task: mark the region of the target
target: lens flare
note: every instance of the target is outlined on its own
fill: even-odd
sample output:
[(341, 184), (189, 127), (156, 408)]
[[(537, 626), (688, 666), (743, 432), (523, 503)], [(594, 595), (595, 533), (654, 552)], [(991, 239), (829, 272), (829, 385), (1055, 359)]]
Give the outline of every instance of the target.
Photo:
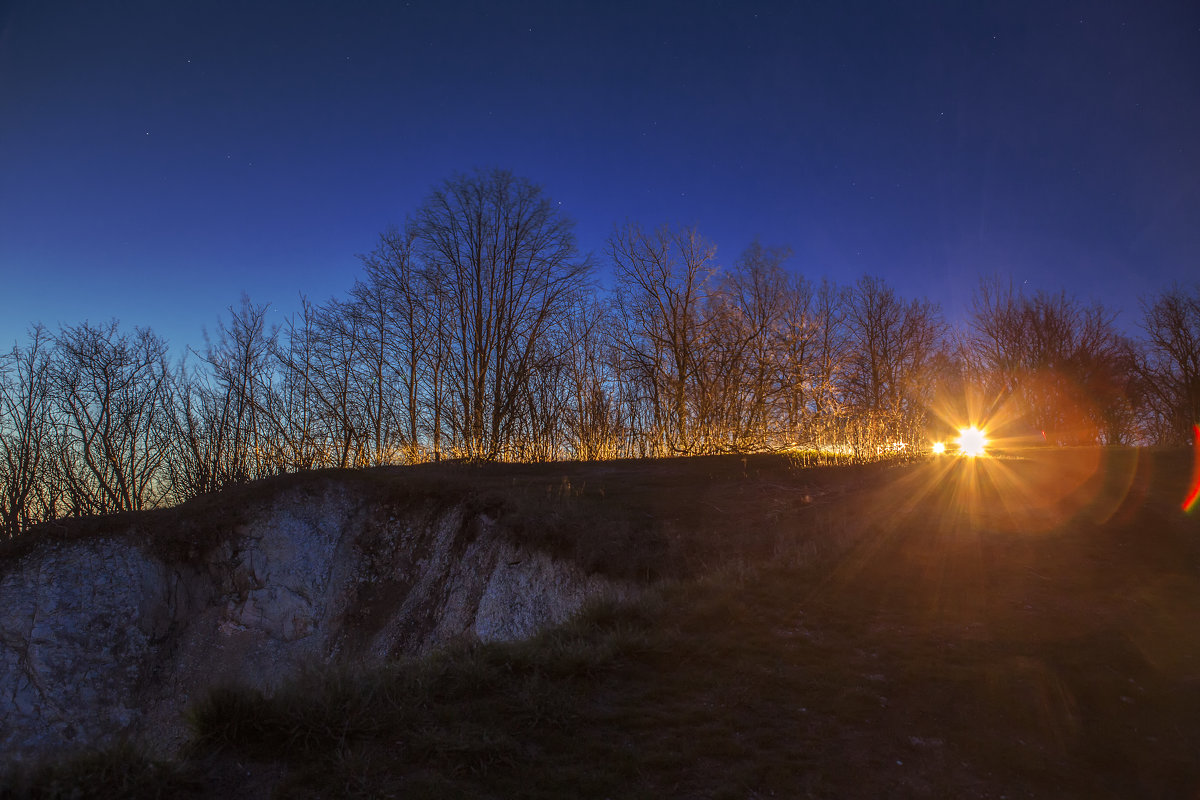
[(1182, 507), (1185, 512), (1190, 512), (1195, 509), (1200, 502), (1200, 424), (1193, 425), (1193, 444), (1195, 455), (1194, 460), (1192, 485), (1183, 503)]
[(988, 441), (983, 432), (974, 426), (960, 430), (957, 442), (960, 453), (966, 456), (971, 457), (981, 456), (984, 454)]
[(945, 442), (935, 442), (932, 446), (932, 453), (939, 455), (945, 453)]

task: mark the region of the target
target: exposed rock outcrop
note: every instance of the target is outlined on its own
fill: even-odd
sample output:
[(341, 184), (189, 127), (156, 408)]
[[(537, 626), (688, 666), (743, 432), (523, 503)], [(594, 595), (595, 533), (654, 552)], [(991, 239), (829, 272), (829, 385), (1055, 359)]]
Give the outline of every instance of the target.
[(233, 682), (271, 690), (306, 666), (340, 660), (371, 664), (399, 654), (421, 653), (458, 639), (501, 640), (525, 637), (569, 617), (591, 598), (631, 592), (630, 586), (584, 572), (579, 566), (515, 544), (498, 518), (475, 504), (432, 497), (395, 504), (377, 503), (344, 480), (328, 477), (292, 484), (247, 504), (236, 526), (193, 547), (156, 548), (153, 516), (67, 539), (39, 538), (21, 553), (0, 560), (0, 751), (12, 759), (101, 745), (126, 736), (152, 752), (169, 753), (185, 740), (184, 710), (213, 686)]

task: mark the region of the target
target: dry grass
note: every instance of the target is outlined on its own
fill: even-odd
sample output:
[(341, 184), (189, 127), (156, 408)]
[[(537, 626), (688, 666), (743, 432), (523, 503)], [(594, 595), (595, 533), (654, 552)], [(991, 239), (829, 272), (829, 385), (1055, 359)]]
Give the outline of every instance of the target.
[[(171, 562), (197, 562), (251, 519), (253, 512), (283, 493), (315, 495), (330, 487), (343, 488), (365, 503), (381, 509), (381, 518), (400, 515), (417, 506), (462, 507), (500, 521), (499, 531), (518, 542), (579, 563), (586, 571), (644, 581), (701, 574), (732, 560), (755, 561), (794, 547), (797, 532), (809, 539), (813, 520), (830, 501), (871, 484), (898, 463), (811, 466), (831, 459), (798, 453), (593, 462), (554, 462), (535, 464), (460, 462), (353, 470), (327, 470), (277, 476), (202, 496), (176, 508), (57, 520), (0, 543), (0, 560), (21, 557), (39, 542), (108, 537), (132, 542)], [(747, 518), (761, 523), (747, 527)]]
[(615, 577), (647, 581), (696, 576), (733, 563), (753, 563), (804, 551), (844, 523), (829, 511), (851, 493), (863, 491), (894, 470), (900, 462), (812, 466), (812, 458), (803, 454), (767, 454), (598, 462), (560, 462), (541, 464), (461, 464), (379, 469), (381, 479), (436, 481), (443, 486), (470, 487), (476, 502), (500, 519), (502, 529), (516, 541), (579, 563), (585, 570)]

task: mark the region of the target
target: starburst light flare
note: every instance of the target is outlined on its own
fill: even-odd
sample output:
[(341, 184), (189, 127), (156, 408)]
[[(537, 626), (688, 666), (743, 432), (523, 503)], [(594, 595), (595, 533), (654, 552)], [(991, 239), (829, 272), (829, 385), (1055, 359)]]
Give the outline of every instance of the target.
[(961, 454), (970, 457), (975, 457), (984, 455), (988, 441), (983, 431), (974, 426), (959, 431), (960, 434), (957, 443)]

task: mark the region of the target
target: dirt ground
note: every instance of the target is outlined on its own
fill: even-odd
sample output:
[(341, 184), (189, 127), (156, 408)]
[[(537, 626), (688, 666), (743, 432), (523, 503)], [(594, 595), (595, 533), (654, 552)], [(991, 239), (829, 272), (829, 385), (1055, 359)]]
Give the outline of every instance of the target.
[(865, 534), (799, 602), (798, 635), (820, 641), (846, 678), (838, 690), (844, 694), (858, 682), (863, 692), (861, 724), (855, 725), (846, 704), (812, 698), (830, 714), (828, 763), (841, 765), (826, 777), (828, 793), (858, 796), (1200, 797), (1200, 518), (1181, 509), (1193, 468), (1187, 453), (1083, 449), (1035, 451), (981, 459), (947, 458), (909, 469), (898, 479), (861, 499)]

